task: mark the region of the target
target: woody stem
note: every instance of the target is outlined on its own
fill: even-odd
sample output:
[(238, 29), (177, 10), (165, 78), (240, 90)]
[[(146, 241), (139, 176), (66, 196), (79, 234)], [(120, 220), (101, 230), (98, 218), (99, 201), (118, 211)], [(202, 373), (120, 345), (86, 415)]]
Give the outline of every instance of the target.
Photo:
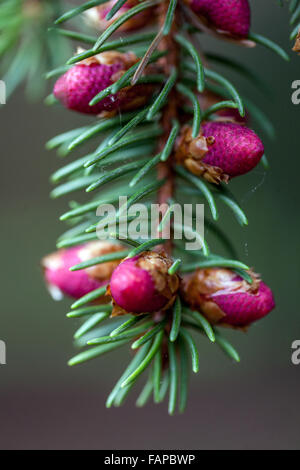
[[(178, 49), (174, 37), (177, 31), (177, 19), (178, 13), (175, 12), (173, 24), (169, 34), (163, 37), (158, 47), (161, 50), (167, 50), (169, 53), (160, 60), (160, 65), (167, 77), (168, 77), (174, 68), (177, 68), (179, 59)], [(174, 165), (174, 157), (172, 154), (167, 161), (159, 163), (158, 168), (158, 179), (165, 179), (166, 181), (159, 191), (158, 196), (158, 202), (160, 205), (167, 204), (168, 202), (173, 196), (175, 188)], [(170, 132), (172, 128), (172, 122), (178, 117), (178, 99), (175, 87), (174, 87), (168, 97), (168, 101), (163, 109), (161, 123), (164, 132), (159, 142), (159, 151), (162, 151), (166, 144)], [(165, 0), (165, 1), (157, 7), (158, 20), (160, 28), (163, 26), (168, 8), (169, 2)], [(164, 246), (165, 250), (171, 255), (173, 245), (172, 240), (172, 232), (171, 236)], [(162, 218), (164, 214), (164, 211), (162, 211)]]

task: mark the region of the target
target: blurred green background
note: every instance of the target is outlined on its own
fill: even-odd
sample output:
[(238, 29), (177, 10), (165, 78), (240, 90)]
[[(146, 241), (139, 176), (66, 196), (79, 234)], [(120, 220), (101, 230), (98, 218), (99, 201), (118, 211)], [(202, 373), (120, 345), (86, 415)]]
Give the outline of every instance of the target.
[[(21, 92), (17, 93), (9, 103), (1, 109), (1, 131), (2, 169), (1, 200), (2, 283), (0, 337), (7, 345), (7, 365), (0, 368), (0, 448), (5, 449), (281, 449), (300, 448), (300, 368), (291, 364), (291, 342), (300, 338), (298, 297), (299, 281), (299, 199), (298, 178), (300, 167), (298, 153), (300, 108), (291, 103), (291, 82), (300, 78), (300, 57), (291, 53), (291, 63), (286, 63), (263, 47), (247, 50), (206, 37), (202, 44), (210, 51), (219, 52), (240, 60), (268, 83), (273, 97), (268, 96), (234, 73), (223, 72), (244, 92), (263, 108), (273, 120), (277, 131), (277, 140), (273, 143), (265, 139), (266, 151), (272, 167), (266, 174), (261, 165), (249, 175), (232, 182), (232, 188), (249, 216), (249, 228), (241, 229), (226, 210), (219, 222), (235, 242), (242, 259), (256, 269), (275, 292), (277, 308), (268, 318), (254, 326), (247, 334), (224, 331), (240, 351), (242, 360), (240, 365), (231, 364), (218, 349), (201, 339), (198, 344), (201, 362), (199, 375), (192, 378), (188, 408), (183, 416), (168, 417), (165, 404), (138, 409), (134, 405), (134, 392), (123, 408), (108, 410), (104, 407), (105, 399), (128, 360), (129, 352), (126, 348), (77, 368), (68, 368), (67, 361), (74, 353), (72, 339), (77, 323), (64, 317), (71, 302), (53, 303), (44, 286), (39, 263), (43, 255), (54, 250), (56, 238), (64, 229), (57, 217), (67, 209), (67, 199), (49, 200), (49, 175), (61, 165), (55, 154), (44, 151), (45, 141), (56, 134), (85, 122), (85, 118), (62, 110), (25, 102)], [(274, 39), (286, 49), (290, 50), (287, 8), (281, 9), (274, 0), (252, 0), (253, 30)]]

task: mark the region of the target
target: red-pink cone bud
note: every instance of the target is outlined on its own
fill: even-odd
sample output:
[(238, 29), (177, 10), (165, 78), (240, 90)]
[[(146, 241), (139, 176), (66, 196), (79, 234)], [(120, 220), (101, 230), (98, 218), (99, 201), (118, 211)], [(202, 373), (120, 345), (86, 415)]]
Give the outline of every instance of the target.
[[(117, 19), (123, 14), (127, 12), (130, 9), (139, 4), (139, 0), (128, 0), (109, 21), (105, 20), (107, 15), (115, 4), (115, 0), (111, 0), (101, 5), (91, 9), (86, 12), (86, 16), (88, 20), (96, 29), (100, 30), (104, 30)], [(139, 13), (121, 25), (118, 30), (124, 32), (133, 31), (143, 27), (151, 21), (151, 17), (153, 17), (153, 8), (149, 8)]]
[(112, 275), (108, 292), (113, 297), (114, 307), (113, 315), (122, 315), (128, 313), (138, 314), (143, 313), (164, 310), (171, 306), (175, 300), (179, 285), (179, 277), (176, 275), (169, 275), (168, 270), (172, 264), (172, 260), (165, 255), (154, 252), (145, 252), (135, 257), (124, 261), (115, 269)]
[[(44, 270), (45, 280), (53, 297), (59, 300), (65, 295), (72, 297), (77, 299), (98, 288), (108, 283), (112, 273), (120, 261), (113, 261), (97, 265), (92, 267), (77, 271), (70, 271), (70, 268), (77, 264), (102, 255), (123, 250), (122, 246), (102, 241), (98, 241), (75, 247), (60, 250), (45, 257), (42, 261), (42, 266)], [(96, 301), (100, 303), (110, 300), (105, 295)]]
[(191, 308), (203, 313), (212, 324), (244, 328), (249, 326), (254, 322), (266, 316), (275, 306), (273, 295), (271, 289), (258, 278), (259, 277), (252, 272), (253, 283), (249, 284), (239, 276), (229, 269), (213, 268), (208, 269), (199, 269), (190, 277), (186, 281), (183, 288), (183, 296)]
[(127, 70), (138, 61), (137, 57), (132, 53), (122, 53), (112, 51), (104, 53), (101, 53), (90, 59), (87, 59), (74, 66), (58, 79), (54, 87), (54, 96), (67, 108), (79, 112), (89, 114), (100, 114), (105, 115), (117, 112), (119, 110), (125, 111), (137, 108), (145, 104), (152, 90), (152, 85), (141, 85), (129, 86), (122, 89), (114, 95), (109, 95), (94, 106), (90, 106), (90, 101), (100, 92), (117, 81), (123, 74)]
[(222, 181), (228, 182), (229, 179), (246, 173), (250, 171), (258, 164), (264, 153), (264, 148), (262, 142), (256, 134), (251, 129), (235, 123), (209, 122), (202, 125), (199, 136), (193, 140), (191, 128), (187, 126), (183, 128), (181, 135), (177, 141), (176, 156), (177, 161), (184, 164), (188, 170), (198, 176), (202, 176), (208, 181), (214, 183), (218, 183)]
[(250, 8), (248, 0), (187, 0), (187, 2), (194, 13), (202, 19), (209, 26), (222, 33), (226, 33), (237, 38), (245, 38), (248, 36), (250, 27)]

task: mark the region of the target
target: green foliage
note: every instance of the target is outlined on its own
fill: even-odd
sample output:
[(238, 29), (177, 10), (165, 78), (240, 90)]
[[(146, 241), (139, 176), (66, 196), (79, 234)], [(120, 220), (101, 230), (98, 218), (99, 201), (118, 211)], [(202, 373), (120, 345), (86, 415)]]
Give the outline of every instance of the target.
[[(196, 27), (187, 32), (184, 26), (175, 34), (176, 47), (180, 50), (179, 65), (171, 69), (168, 75), (160, 74), (143, 75), (146, 66), (168, 56), (169, 50), (156, 50), (162, 38), (170, 33), (178, 6), (176, 0), (171, 0), (160, 31), (128, 34), (120, 38), (118, 28), (135, 15), (149, 8), (160, 4), (162, 0), (145, 0), (115, 19), (115, 15), (125, 0), (117, 0), (106, 18), (114, 20), (101, 35), (97, 38), (79, 31), (57, 28), (52, 29), (51, 36), (59, 38), (66, 37), (89, 46), (89, 49), (76, 55), (60, 68), (50, 71), (47, 78), (52, 78), (77, 62), (108, 50), (124, 51), (135, 50), (140, 60), (113, 84), (100, 92), (91, 100), (91, 106), (134, 83), (157, 83), (158, 89), (147, 106), (139, 110), (92, 122), (78, 129), (65, 132), (49, 141), (46, 148), (57, 150), (58, 154), (72, 160), (52, 175), (52, 182), (59, 185), (51, 193), (52, 197), (60, 197), (79, 191), (93, 193), (92, 201), (73, 204), (60, 218), (71, 225), (58, 241), (58, 247), (67, 247), (97, 239), (96, 231), (99, 221), (95, 216), (95, 210), (100, 204), (109, 203), (116, 205), (119, 194), (128, 196), (127, 208), (140, 200), (147, 204), (154, 200), (165, 181), (157, 178), (157, 165), (170, 159), (180, 128), (177, 118), (172, 120), (170, 133), (165, 139), (165, 145), (157, 151), (158, 143), (163, 131), (160, 121), (162, 111), (174, 90), (180, 95), (185, 113), (191, 113), (194, 138), (198, 135), (202, 121), (214, 119), (217, 112), (225, 108), (237, 109), (241, 116), (245, 116), (245, 108), (249, 110), (265, 135), (273, 137), (273, 126), (259, 109), (240, 94), (235, 85), (226, 78), (226, 73), (215, 72), (210, 64), (217, 63), (225, 69), (233, 69), (257, 85), (261, 85), (250, 70), (236, 62), (213, 54), (206, 54), (211, 67), (206, 66), (198, 49), (199, 32)], [(105, 293), (106, 286), (85, 295), (74, 303), (68, 317), (84, 318), (84, 322), (75, 335), (78, 344), (87, 348), (71, 360), (70, 365), (80, 364), (131, 342), (136, 354), (108, 398), (107, 407), (121, 405), (144, 371), (149, 371), (145, 385), (137, 401), (137, 406), (143, 406), (153, 394), (155, 403), (160, 403), (169, 391), (169, 413), (174, 414), (177, 405), (181, 413), (186, 407), (190, 358), (194, 374), (199, 371), (198, 339), (202, 337), (217, 346), (232, 360), (239, 363), (239, 356), (231, 344), (199, 312), (191, 311), (178, 295), (170, 315), (157, 321), (146, 313), (138, 317), (129, 314), (126, 318), (109, 319), (112, 306), (90, 306), (89, 304)], [(203, 242), (203, 250), (193, 253), (192, 262), (182, 243), (174, 243), (173, 262), (169, 272), (182, 274), (191, 272), (198, 268), (217, 267), (231, 268), (250, 283), (249, 267), (236, 258), (234, 247), (227, 236), (216, 223), (219, 215), (219, 202), (225, 204), (242, 227), (248, 224), (247, 216), (227, 187), (210, 184), (193, 175), (181, 166), (174, 166), (176, 191), (169, 204), (182, 203), (185, 197), (193, 201), (208, 203), (211, 215), (205, 220), (209, 240), (211, 235), (219, 239), (228, 253), (229, 258), (211, 253), (207, 242)], [(137, 240), (123, 239), (116, 233), (110, 235), (125, 245), (124, 251), (102, 256), (74, 266), (72, 272), (109, 261), (135, 256), (165, 242), (161, 239)], [(85, 11), (104, 1), (87, 2), (58, 16), (57, 25), (75, 19)], [(225, 99), (205, 111), (201, 109), (197, 95), (205, 90), (216, 92)], [(270, 49), (286, 60), (287, 55), (278, 45), (260, 35), (251, 33), (249, 39)], [(93, 140), (97, 141), (96, 148), (72, 159), (78, 149), (91, 144)], [(298, 19), (299, 1), (290, 3), (294, 22)], [(115, 222), (120, 223), (123, 207), (116, 211)], [(167, 223), (168, 212), (161, 222), (158, 231)], [(105, 218), (100, 222), (103, 227), (108, 223)]]
[(42, 96), (45, 90), (44, 74), (50, 69), (64, 62), (70, 53), (70, 47), (67, 41), (53, 32), (47, 32), (49, 27), (60, 10), (60, 0), (2, 0), (0, 7), (0, 55), (1, 63), (0, 70), (1, 78), (5, 81), (7, 88), (7, 96), (8, 98), (22, 82), (26, 82), (26, 89), (30, 98), (37, 98)]
[(300, 1), (298, 0), (277, 0), (278, 4), (282, 7), (284, 7), (286, 3), (288, 5), (290, 16), (290, 24), (292, 28), (292, 30), (290, 36), (290, 40), (294, 42), (300, 29)]

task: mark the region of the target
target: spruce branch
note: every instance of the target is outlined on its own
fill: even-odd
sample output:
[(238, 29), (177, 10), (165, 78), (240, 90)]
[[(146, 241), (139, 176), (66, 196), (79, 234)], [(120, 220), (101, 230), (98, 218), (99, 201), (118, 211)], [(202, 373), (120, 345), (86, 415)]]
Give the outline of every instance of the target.
[[(55, 198), (71, 194), (85, 194), (85, 199), (71, 203), (60, 219), (70, 226), (57, 242), (60, 251), (43, 261), (47, 283), (74, 297), (69, 318), (81, 318), (83, 322), (74, 335), (76, 345), (87, 348), (70, 361), (70, 365), (79, 364), (130, 343), (135, 355), (108, 397), (106, 407), (121, 406), (142, 375), (146, 374), (145, 384), (137, 400), (137, 406), (144, 406), (153, 394), (154, 403), (161, 403), (169, 391), (168, 412), (173, 415), (177, 407), (182, 413), (186, 406), (190, 362), (194, 373), (199, 371), (198, 338), (211, 342), (235, 362), (241, 360), (234, 348), (223, 336), (219, 327), (245, 328), (271, 311), (274, 305), (271, 291), (247, 265), (237, 258), (234, 243), (218, 224), (219, 214), (226, 205), (243, 228), (248, 224), (247, 216), (227, 186), (231, 178), (249, 172), (260, 160), (266, 165), (262, 141), (247, 125), (250, 119), (256, 122), (266, 137), (275, 135), (272, 125), (258, 107), (240, 93), (235, 85), (213, 67), (216, 62), (226, 69), (233, 69), (259, 87), (261, 83), (251, 70), (225, 57), (203, 51), (198, 40), (203, 31), (224, 40), (248, 47), (262, 44), (286, 59), (286, 53), (271, 41), (250, 31), (247, 14), (243, 32), (234, 29), (243, 22), (232, 20), (232, 30), (225, 31), (217, 24), (195, 12), (188, 3), (181, 0), (146, 0), (132, 3), (128, 9), (124, 0), (113, 2), (86, 2), (58, 17), (56, 24), (73, 21), (91, 12), (105, 26), (99, 37), (70, 29), (54, 28), (56, 34), (88, 45), (89, 49), (79, 51), (65, 64), (49, 72), (48, 79), (64, 73), (55, 84), (53, 96), (66, 107), (96, 117), (80, 128), (64, 132), (47, 142), (47, 148), (70, 160), (52, 175), (51, 182), (57, 185), (50, 195)], [(145, 211), (143, 222), (150, 220), (152, 203), (158, 203), (162, 209), (157, 224), (156, 234), (132, 238), (123, 232), (135, 218), (126, 212), (139, 202)], [(185, 200), (206, 204), (205, 228), (208, 240), (183, 221), (176, 221), (173, 211), (185, 204)], [(191, 235), (200, 243), (201, 249), (189, 251), (185, 244)], [(115, 210), (114, 215), (96, 214), (96, 209), (111, 204)], [(221, 243), (228, 256), (212, 252), (214, 238)], [(152, 30), (140, 32), (125, 28), (140, 25), (141, 18)], [(108, 229), (106, 242), (98, 239), (99, 229)], [(76, 152), (97, 141), (94, 151)], [(262, 311), (256, 301), (262, 297), (267, 308)], [(118, 207), (119, 196), (126, 197), (126, 202)], [(56, 266), (60, 266), (60, 284), (57, 280)], [(101, 18), (103, 4), (105, 3), (105, 18)], [(294, 15), (298, 6), (294, 3), (291, 11)]]

